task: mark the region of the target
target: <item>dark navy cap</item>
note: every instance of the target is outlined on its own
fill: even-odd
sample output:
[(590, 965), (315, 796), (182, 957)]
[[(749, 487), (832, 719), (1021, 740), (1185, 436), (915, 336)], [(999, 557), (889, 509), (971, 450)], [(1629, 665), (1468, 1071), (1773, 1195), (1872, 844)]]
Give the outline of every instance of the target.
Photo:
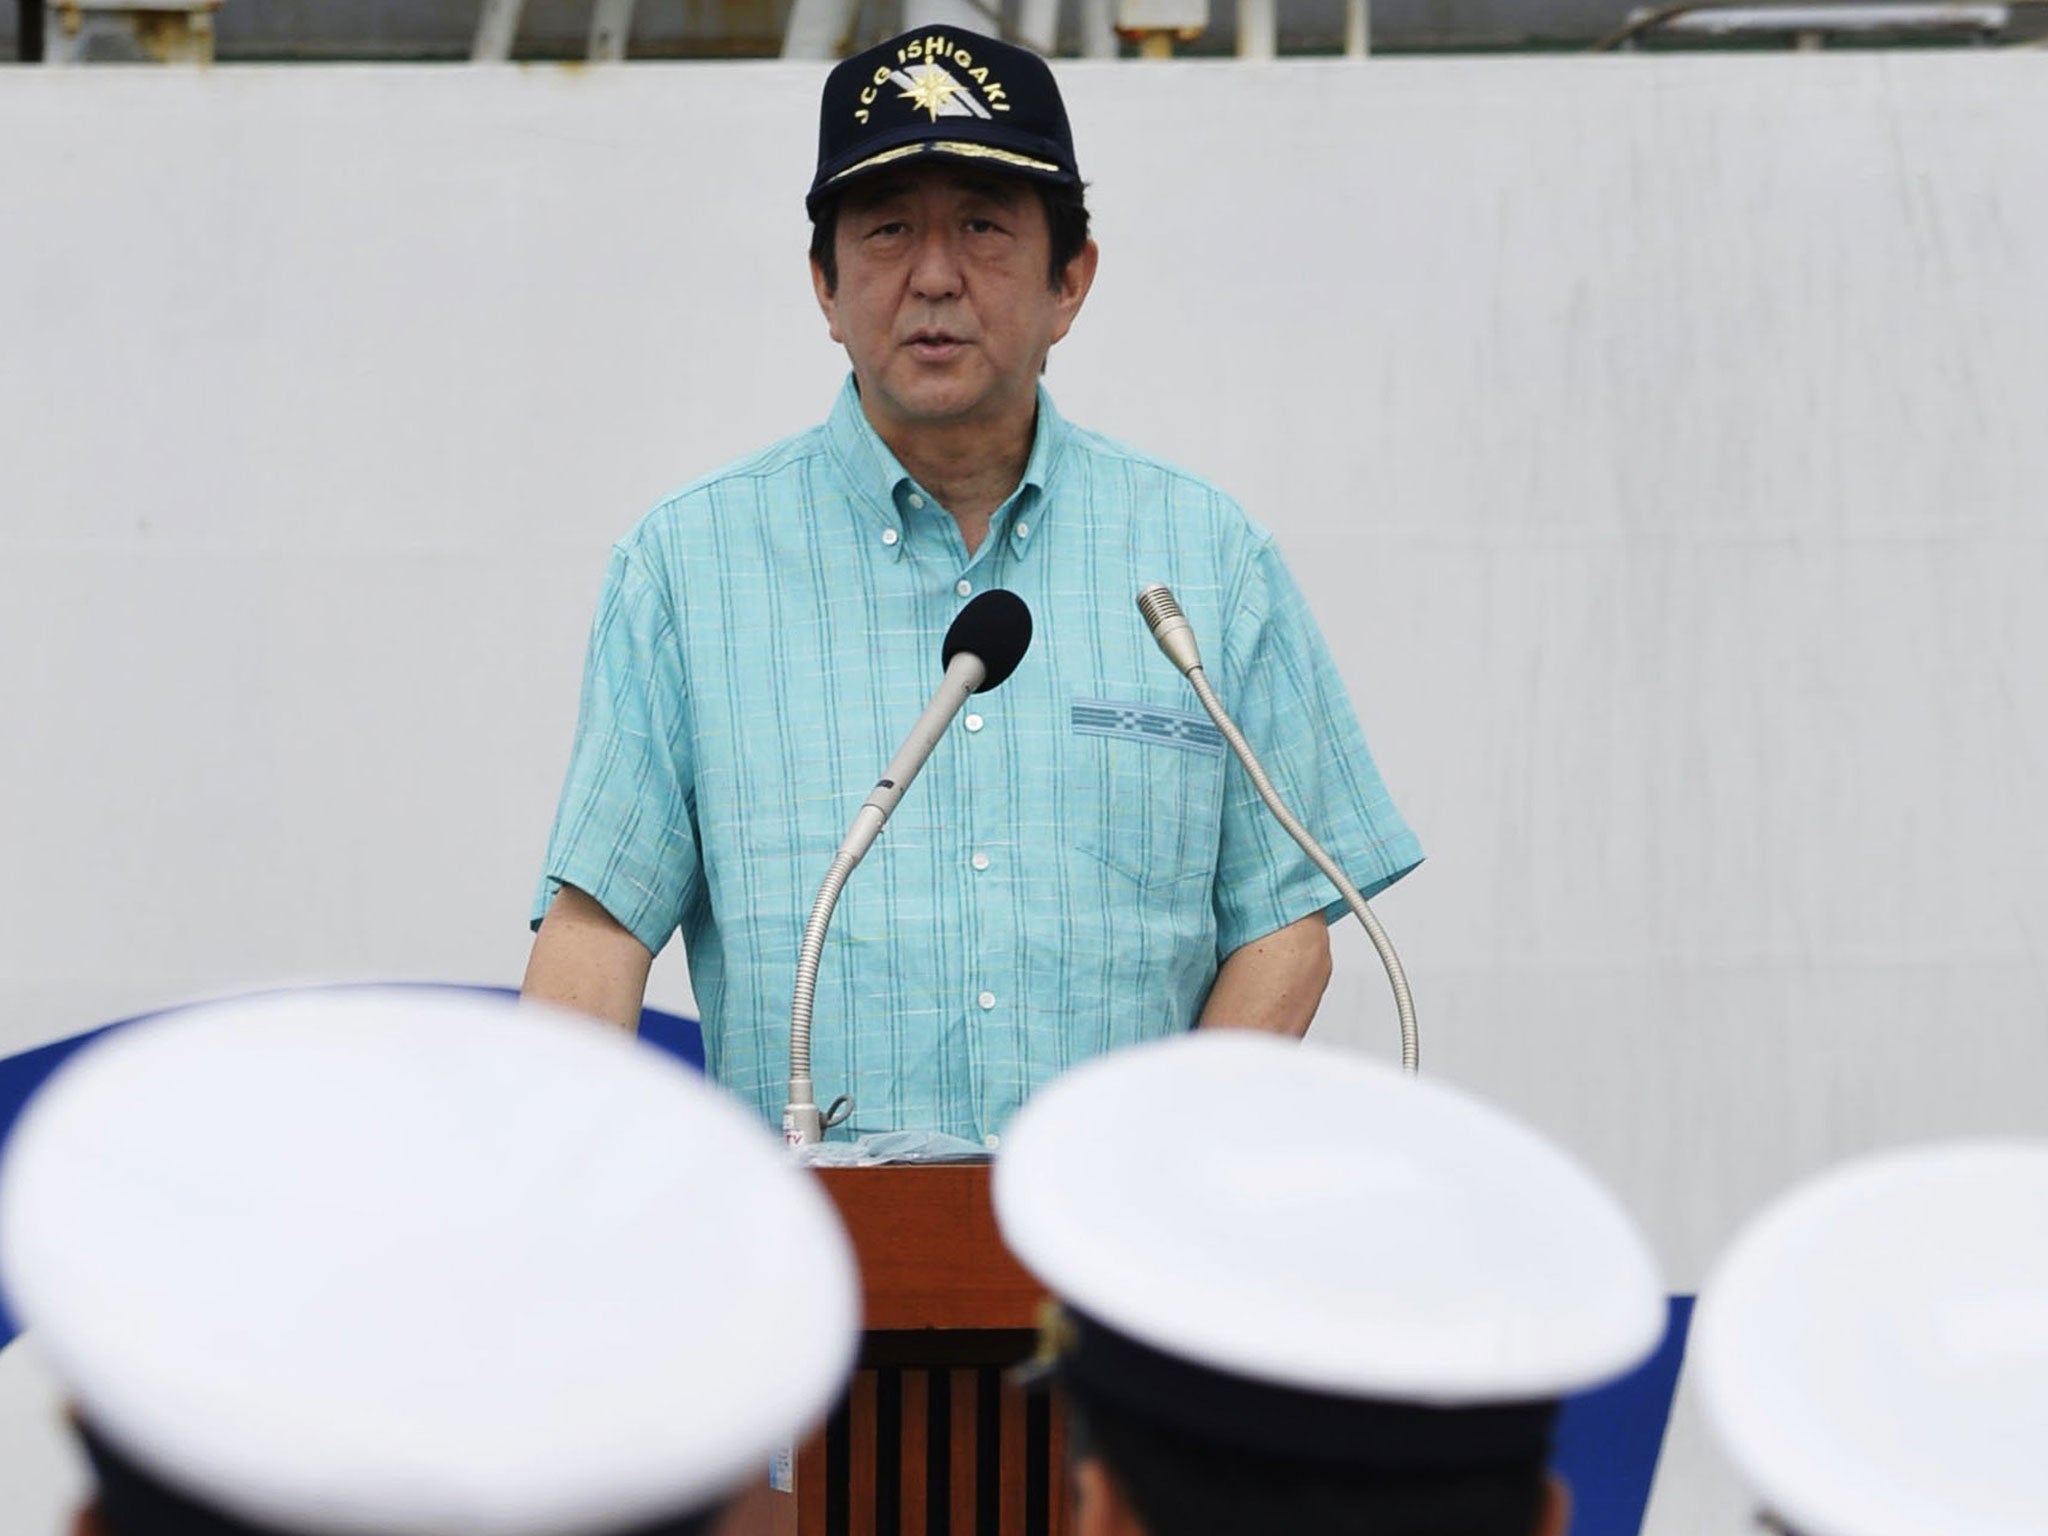
[(935, 157), (1056, 183), (1080, 181), (1066, 112), (1051, 70), (1042, 58), (1027, 50), (961, 28), (939, 25), (906, 32), (842, 61), (829, 75), (822, 95), (817, 172), (805, 204), (814, 219), (821, 200), (857, 177), (891, 165)]

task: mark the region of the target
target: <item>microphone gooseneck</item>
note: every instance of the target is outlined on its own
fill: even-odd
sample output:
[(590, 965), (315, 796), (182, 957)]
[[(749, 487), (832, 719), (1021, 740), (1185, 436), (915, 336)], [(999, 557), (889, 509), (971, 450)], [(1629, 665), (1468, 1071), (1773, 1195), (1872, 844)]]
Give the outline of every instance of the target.
[(995, 687), (1010, 676), (1029, 647), (1033, 628), (1028, 606), (1012, 592), (991, 588), (966, 605), (949, 628), (942, 650), (943, 677), (940, 686), (862, 805), (832, 861), (812, 907), (801, 942), (792, 1003), (790, 1037), (790, 1089), (783, 1122), (784, 1140), (792, 1148), (818, 1142), (824, 1130), (850, 1114), (851, 1102), (842, 1097), (828, 1114), (818, 1110), (811, 1072), (811, 1039), (816, 983), (829, 924), (844, 885), (869, 850), (901, 798), (969, 696)]
[(1391, 984), (1399, 1022), (1402, 1070), (1412, 1075), (1419, 1071), (1419, 1040), (1411, 995), (1402, 962), (1362, 894), (1283, 803), (1245, 737), (1224, 710), (1203, 669), (1193, 631), (1168, 586), (1154, 582), (1138, 592), (1137, 605), (1161, 650), (1184, 675), (1246, 772), (1265, 805), (1288, 834), (1336, 888), (1373, 943)]

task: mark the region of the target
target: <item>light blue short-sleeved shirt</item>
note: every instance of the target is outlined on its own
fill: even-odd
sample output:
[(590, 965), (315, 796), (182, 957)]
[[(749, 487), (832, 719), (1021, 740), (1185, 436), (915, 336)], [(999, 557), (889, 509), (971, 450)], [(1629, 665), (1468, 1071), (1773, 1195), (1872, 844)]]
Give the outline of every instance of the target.
[(1368, 896), (1418, 864), (1421, 850), (1387, 796), (1326, 648), (1269, 535), (1206, 482), (1064, 422), (1043, 392), (1026, 475), (971, 557), (953, 519), (911, 479), (866, 421), (850, 379), (827, 422), (693, 484), (663, 502), (614, 548), (590, 642), (579, 724), (533, 921), (565, 882), (590, 894), (653, 952), (680, 930), (704, 1024), (708, 1070), (778, 1125), (787, 1090), (789, 1014), (800, 938), (818, 887), (855, 812), (936, 687), (945, 630), (973, 594), (999, 585), (1025, 599), (1036, 621), (1032, 646), (1008, 682), (969, 701), (846, 888), (822, 959), (813, 1020), (813, 1071), (820, 1104), (847, 1093), (855, 1108), (840, 1136), (903, 1128), (980, 1139), (998, 1133), (1032, 1090), (1090, 1055), (1190, 1027), (1229, 951), (1319, 910), (1341, 914), (1335, 891), (1272, 820), (1183, 679), (1158, 651), (1133, 602), (1143, 584), (1168, 582), (1201, 640), (1208, 675), (1290, 805)]

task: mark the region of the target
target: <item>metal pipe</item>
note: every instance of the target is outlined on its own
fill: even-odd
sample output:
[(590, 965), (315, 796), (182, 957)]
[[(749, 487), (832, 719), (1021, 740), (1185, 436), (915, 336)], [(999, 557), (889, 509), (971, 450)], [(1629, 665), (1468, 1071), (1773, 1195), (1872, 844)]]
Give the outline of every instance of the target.
[(596, 0), (593, 9), (587, 51), (588, 61), (594, 63), (623, 62), (626, 57), (635, 0)]
[(1081, 0), (1081, 51), (1083, 58), (1114, 59), (1118, 57), (1118, 46), (1113, 17), (1114, 0)]
[(507, 62), (511, 57), (522, 15), (524, 0), (484, 0), (473, 41), (470, 59), (474, 63)]
[(907, 30), (927, 25), (948, 25), (985, 33), (999, 30), (997, 21), (993, 21), (989, 10), (971, 0), (905, 0), (903, 11), (903, 28)]
[(1271, 60), (1277, 56), (1277, 0), (1237, 0), (1236, 14), (1237, 32), (1237, 57), (1248, 60)]
[(1370, 49), (1370, 23), (1369, 0), (1346, 0), (1344, 51), (1345, 57), (1360, 58), (1368, 56)]
[(823, 60), (835, 58), (852, 28), (858, 8), (858, 0), (794, 0), (786, 27), (781, 56), (785, 59)]
[(1639, 7), (1628, 14), (1621, 27), (1598, 40), (1590, 51), (1601, 52), (1634, 46), (1638, 37), (1653, 30), (1714, 36), (1789, 36), (1797, 42), (1802, 34), (1869, 33), (1951, 34), (1962, 29), (1983, 37), (2004, 30), (2011, 20), (2008, 5), (1967, 0), (1935, 0), (1931, 3), (1820, 3), (1771, 6), (1710, 4), (1703, 0), (1679, 0), (1675, 3)]
[(1061, 0), (1019, 0), (1016, 24), (1018, 41), (1042, 55), (1051, 56), (1057, 47)]

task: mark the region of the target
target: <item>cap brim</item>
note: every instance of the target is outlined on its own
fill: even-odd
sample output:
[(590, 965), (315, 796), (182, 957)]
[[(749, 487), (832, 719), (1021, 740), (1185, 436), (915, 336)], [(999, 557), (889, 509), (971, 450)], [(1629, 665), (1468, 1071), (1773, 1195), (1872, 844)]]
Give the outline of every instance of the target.
[(851, 182), (889, 167), (923, 159), (937, 159), (969, 164), (1055, 183), (1072, 184), (1080, 181), (1077, 172), (1050, 159), (1001, 146), (964, 138), (923, 138), (881, 149), (820, 177), (806, 195), (806, 210), (814, 213), (821, 199), (844, 189)]

